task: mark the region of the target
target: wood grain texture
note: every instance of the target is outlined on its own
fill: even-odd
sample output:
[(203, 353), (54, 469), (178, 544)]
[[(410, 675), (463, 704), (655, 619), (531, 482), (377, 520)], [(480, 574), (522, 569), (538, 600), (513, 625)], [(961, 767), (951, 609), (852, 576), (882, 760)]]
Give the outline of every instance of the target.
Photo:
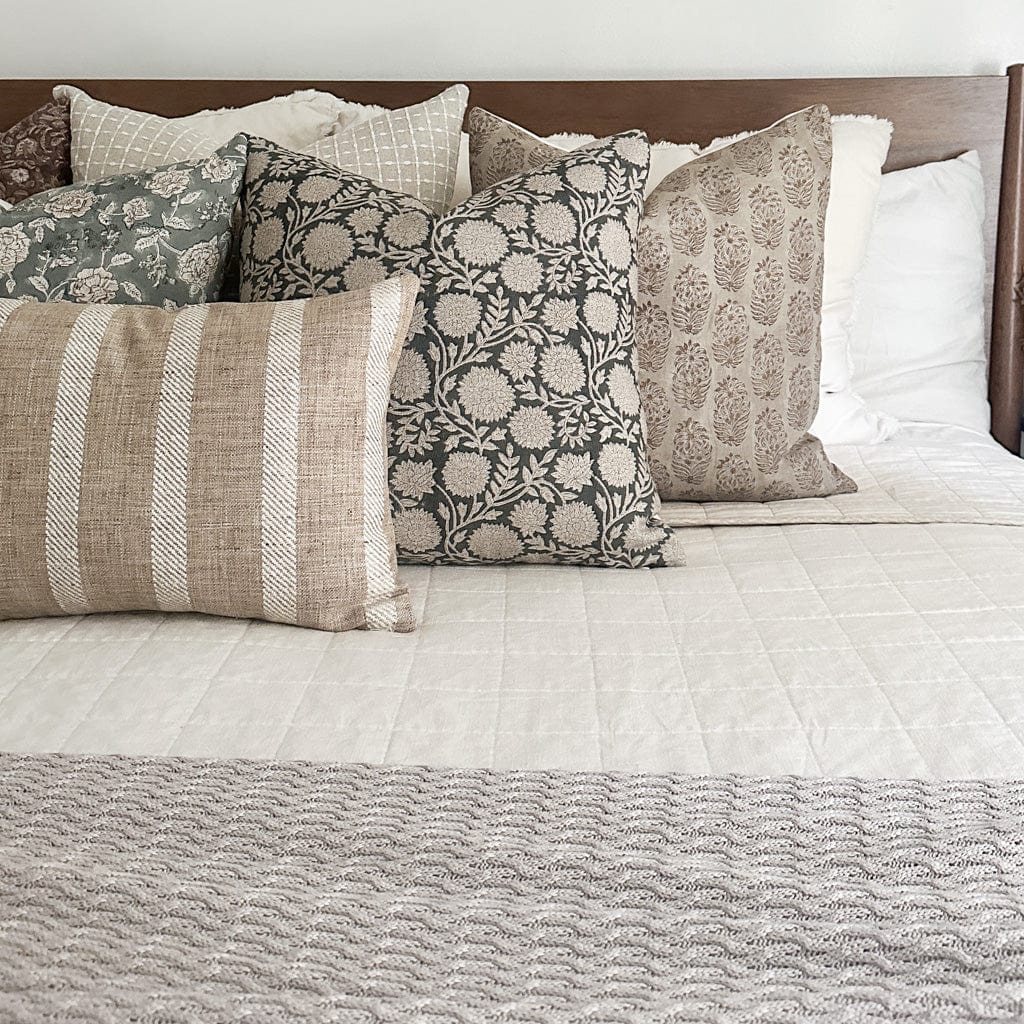
[[(825, 103), (835, 113), (870, 113), (890, 119), (896, 127), (886, 171), (953, 157), (973, 148), (980, 154), (987, 195), (986, 239), (989, 274), (988, 300), (992, 315), (990, 390), (993, 406), (993, 434), (1008, 448), (1018, 451), (1021, 396), (1024, 389), (1024, 311), (1014, 292), (1024, 268), (1024, 117), (1021, 100), (1023, 65), (1014, 65), (1005, 76), (960, 77), (653, 81), (538, 81), (470, 82), (471, 101), (542, 134), (570, 130), (601, 135), (633, 127), (645, 128), (651, 138), (708, 143), (713, 137), (765, 126), (784, 115), (812, 103)], [(102, 100), (175, 117), (205, 108), (243, 105), (304, 88), (322, 89), (353, 101), (396, 107), (423, 101), (451, 83), (390, 81), (78, 80), (74, 83)], [(57, 80), (0, 80), (0, 129), (10, 125), (45, 102)]]

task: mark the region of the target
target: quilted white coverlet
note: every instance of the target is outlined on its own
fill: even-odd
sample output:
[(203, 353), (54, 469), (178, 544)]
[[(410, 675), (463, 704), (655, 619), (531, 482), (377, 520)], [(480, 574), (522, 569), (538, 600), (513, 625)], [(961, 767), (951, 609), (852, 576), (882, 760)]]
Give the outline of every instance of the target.
[(686, 568), (647, 571), (580, 570), (551, 567), (404, 569), (421, 625), (411, 636), (366, 633), (334, 635), (266, 624), (153, 614), (0, 623), (0, 750), (270, 758), (473, 767), (912, 777), (1020, 777), (1024, 754), (1024, 463), (971, 432), (918, 428), (874, 449), (832, 449), (837, 462), (860, 483), (861, 493), (824, 500), (758, 505), (665, 506), (669, 521), (685, 525)]

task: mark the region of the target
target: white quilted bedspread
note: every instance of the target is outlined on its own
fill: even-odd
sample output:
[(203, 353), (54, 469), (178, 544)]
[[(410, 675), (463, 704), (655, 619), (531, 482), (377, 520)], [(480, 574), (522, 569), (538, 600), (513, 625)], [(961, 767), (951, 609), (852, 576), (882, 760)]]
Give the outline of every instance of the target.
[(665, 506), (668, 521), (683, 525), (687, 567), (645, 572), (540, 567), (405, 569), (422, 626), (413, 634), (350, 633), (335, 635), (251, 622), (149, 614), (0, 623), (0, 750), (276, 758), (458, 766), (907, 777), (1022, 776), (1024, 767), (1024, 464), (977, 434), (918, 427), (875, 449), (833, 449), (834, 458), (860, 483), (861, 493), (835, 499), (758, 505)]

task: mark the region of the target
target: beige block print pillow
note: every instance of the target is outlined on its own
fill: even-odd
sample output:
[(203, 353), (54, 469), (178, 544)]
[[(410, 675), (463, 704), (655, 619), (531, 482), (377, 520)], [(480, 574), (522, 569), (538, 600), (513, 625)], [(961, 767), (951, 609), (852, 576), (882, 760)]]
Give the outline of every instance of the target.
[(391, 381), (414, 310), (418, 279), (406, 273), (367, 289), (329, 297), (278, 303), (192, 305), (170, 312), (155, 308), (0, 299), (0, 543), (0, 619), (135, 610), (194, 612), (267, 620), (334, 631), (357, 628), (409, 631), (414, 625), (407, 591), (398, 579), (387, 483), (386, 415)]
[[(819, 440), (807, 433), (818, 406), (825, 215), (829, 196), (831, 135), (828, 110), (818, 105), (790, 116), (767, 129), (697, 158), (667, 175), (646, 200), (638, 237), (639, 292), (636, 329), (642, 398), (648, 427), (648, 449), (660, 496), (667, 500), (726, 501), (817, 497), (856, 490), (856, 484), (830, 462)], [(517, 126), (476, 108), (469, 119), (474, 183), (486, 181), (491, 160), (517, 139), (535, 166), (542, 143)]]

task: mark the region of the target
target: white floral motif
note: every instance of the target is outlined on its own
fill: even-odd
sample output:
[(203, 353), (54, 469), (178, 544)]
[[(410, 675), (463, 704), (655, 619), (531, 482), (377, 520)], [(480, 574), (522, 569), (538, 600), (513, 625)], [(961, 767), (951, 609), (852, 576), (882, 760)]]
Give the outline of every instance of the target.
[(552, 515), (552, 532), (558, 540), (570, 547), (584, 547), (594, 543), (598, 536), (598, 525), (596, 516), (592, 507), (582, 502), (572, 502), (555, 509)]
[(357, 290), (370, 287), (383, 281), (387, 278), (387, 271), (376, 259), (365, 257), (357, 257), (349, 264), (344, 272), (343, 277), (347, 290)]
[(458, 388), (459, 399), (467, 415), (476, 420), (484, 422), (494, 422), (507, 416), (514, 406), (515, 398), (513, 390), (504, 374), (492, 368), (474, 367), (465, 374)]
[(600, 193), (607, 185), (607, 175), (601, 167), (591, 164), (585, 164), (568, 168), (566, 175), (568, 182), (581, 191), (591, 193)]
[(408, 248), (420, 244), (426, 239), (429, 229), (429, 225), (425, 215), (417, 211), (410, 211), (392, 216), (385, 225), (384, 232), (389, 241), (398, 246)]
[(501, 259), (508, 250), (508, 239), (500, 226), (484, 221), (467, 221), (455, 229), (454, 239), (455, 247), (463, 261), (469, 264), (481, 266), (492, 264)]
[[(91, 210), (97, 201), (96, 194), (83, 189), (67, 189), (58, 191), (53, 199), (46, 203), (44, 209), (52, 216), (58, 219), (65, 219), (82, 217)], [(186, 172), (181, 172), (185, 177), (187, 182), (188, 177)]]
[(401, 402), (413, 402), (423, 398), (426, 394), (430, 383), (430, 375), (423, 357), (417, 352), (405, 347), (400, 356), (392, 384), (392, 395)]
[(187, 171), (177, 166), (153, 173), (149, 183), (149, 191), (165, 199), (169, 199), (182, 194), (188, 190), (190, 183), (190, 177)]
[(367, 207), (354, 210), (348, 217), (348, 222), (352, 230), (359, 234), (369, 233), (377, 229), (383, 220), (383, 212)]
[(487, 524), (477, 528), (469, 538), (469, 548), (479, 559), (489, 561), (512, 561), (519, 557), (523, 550), (522, 541), (514, 531), (506, 526)]
[(444, 483), (450, 492), (461, 497), (475, 497), (485, 489), (490, 479), (490, 462), (480, 454), (469, 452), (456, 452), (449, 456), (442, 472)]
[(541, 450), (549, 445), (553, 437), (554, 425), (550, 415), (542, 409), (534, 407), (521, 407), (512, 414), (509, 421), (510, 432), (518, 444), (527, 449)]
[(439, 330), (447, 336), (453, 338), (465, 337), (474, 331), (480, 323), (481, 309), (479, 301), (471, 296), (456, 294), (446, 294), (439, 298), (435, 307), (435, 317)]
[(440, 531), (437, 521), (433, 515), (421, 509), (413, 509), (399, 512), (394, 517), (395, 536), (398, 546), (410, 552), (425, 552), (433, 549), (440, 543)]
[(319, 224), (306, 235), (302, 245), (303, 257), (312, 268), (319, 271), (332, 271), (351, 257), (354, 249), (353, 237), (348, 229), (338, 224)]
[(111, 302), (118, 292), (118, 283), (110, 272), (102, 268), (90, 268), (79, 271), (71, 282), (69, 288), (69, 292), (78, 302), (99, 304)]
[(411, 497), (419, 499), (430, 493), (434, 486), (433, 473), (433, 465), (428, 462), (404, 461), (396, 464), (392, 472), (392, 485), (398, 493)]
[(584, 302), (584, 318), (589, 326), (594, 330), (603, 334), (610, 334), (616, 329), (619, 317), (620, 305), (612, 296), (602, 292), (593, 292), (587, 296)]
[(202, 289), (211, 284), (217, 276), (222, 266), (222, 258), (219, 243), (215, 240), (198, 243), (182, 253), (179, 262), (179, 276), (185, 281)]
[(299, 198), (304, 202), (318, 202), (332, 198), (339, 190), (339, 183), (334, 179), (324, 175), (310, 176), (302, 181), (297, 190)]
[(14, 226), (0, 227), (0, 273), (9, 274), (21, 263), (27, 259), (30, 251), (30, 241), (20, 226)]
[(636, 480), (636, 460), (631, 450), (627, 445), (619, 443), (604, 445), (598, 457), (598, 468), (601, 476), (610, 486), (618, 488), (625, 488)]
[(538, 260), (532, 254), (510, 254), (503, 262), (500, 269), (502, 280), (511, 291), (522, 293), (536, 292), (539, 288), (542, 280), (542, 268)]
[(567, 345), (553, 345), (542, 354), (541, 361), (541, 370), (544, 381), (553, 391), (563, 395), (570, 395), (579, 391), (586, 382), (586, 373), (581, 358), (574, 349)]
[(543, 502), (536, 500), (524, 500), (517, 504), (510, 515), (510, 522), (520, 533), (527, 537), (541, 533), (547, 525), (548, 513), (547, 507)]
[(146, 199), (140, 196), (136, 196), (122, 205), (122, 214), (126, 227), (130, 228), (141, 221), (148, 220), (152, 213), (150, 206)]
[(607, 221), (600, 229), (598, 233), (598, 242), (602, 256), (610, 264), (617, 269), (624, 270), (630, 266), (634, 259), (632, 238), (624, 225), (616, 221)]
[(544, 307), (543, 320), (546, 326), (551, 330), (559, 334), (565, 334), (576, 328), (579, 320), (579, 313), (576, 301), (553, 298), (547, 301)]
[(505, 203), (495, 209), (493, 215), (495, 220), (506, 228), (511, 230), (525, 227), (527, 223), (527, 208), (519, 203)]
[(556, 480), (561, 486), (577, 491), (589, 485), (592, 479), (592, 467), (590, 457), (585, 455), (563, 454), (558, 459), (554, 474)]
[(499, 358), (500, 364), (513, 380), (521, 381), (527, 378), (534, 370), (536, 363), (536, 350), (530, 343), (522, 341), (511, 341), (504, 347)]
[(608, 391), (614, 405), (623, 412), (631, 416), (638, 415), (641, 405), (639, 392), (633, 371), (621, 364), (617, 364), (608, 373)]
[(204, 180), (214, 183), (220, 183), (230, 180), (235, 173), (235, 166), (228, 160), (216, 152), (206, 159), (200, 169), (200, 175)]
[(551, 202), (537, 204), (533, 211), (533, 222), (536, 232), (545, 240), (553, 244), (565, 244), (575, 236), (577, 231), (575, 219), (570, 211), (559, 203)]

